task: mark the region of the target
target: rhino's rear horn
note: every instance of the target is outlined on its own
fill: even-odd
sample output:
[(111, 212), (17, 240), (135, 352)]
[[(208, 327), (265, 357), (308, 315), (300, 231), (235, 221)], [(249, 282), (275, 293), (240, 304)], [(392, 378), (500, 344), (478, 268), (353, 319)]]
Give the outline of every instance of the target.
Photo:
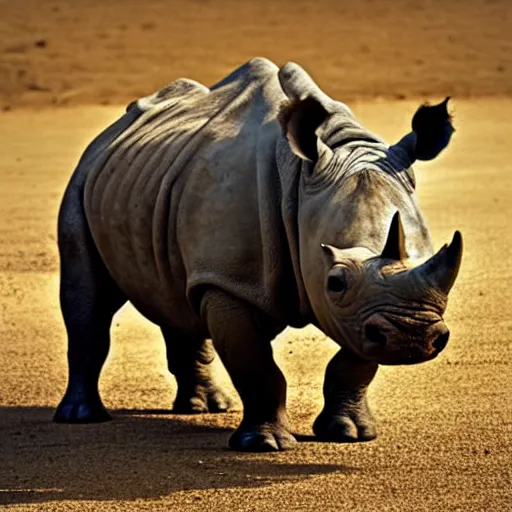
[(399, 211), (397, 211), (393, 216), (384, 248), (381, 254), (381, 258), (396, 260), (402, 260), (407, 258), (407, 255), (405, 245), (405, 237)]
[(443, 293), (448, 294), (452, 287), (457, 277), (460, 267), (463, 249), (463, 243), (461, 233), (456, 231), (449, 246), (445, 245), (433, 256), (419, 267), (415, 268), (410, 271), (418, 274), (431, 285)]

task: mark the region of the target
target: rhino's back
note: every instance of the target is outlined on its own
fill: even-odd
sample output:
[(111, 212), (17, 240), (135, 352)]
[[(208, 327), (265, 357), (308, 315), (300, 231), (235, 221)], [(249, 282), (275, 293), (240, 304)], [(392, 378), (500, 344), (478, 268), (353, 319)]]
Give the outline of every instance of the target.
[(277, 80), (277, 66), (259, 58), (241, 67), (210, 90), (191, 81), (177, 81), (160, 93), (139, 101), (136, 107), (146, 111), (97, 158), (89, 173), (84, 196), (85, 211), (95, 243), (110, 273), (131, 301), (149, 318), (159, 323), (170, 323), (192, 331), (198, 327), (197, 313), (186, 297), (205, 285), (220, 286), (267, 309), (278, 279), (281, 237), (279, 218), (279, 180), (275, 167), (274, 154), (278, 128), (275, 119), (278, 108), (284, 97)]

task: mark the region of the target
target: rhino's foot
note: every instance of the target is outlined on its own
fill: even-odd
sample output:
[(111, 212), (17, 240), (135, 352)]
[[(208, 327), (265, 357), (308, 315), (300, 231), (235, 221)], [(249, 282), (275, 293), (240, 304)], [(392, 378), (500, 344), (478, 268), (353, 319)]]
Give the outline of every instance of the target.
[(290, 449), (295, 445), (297, 441), (288, 429), (281, 424), (267, 423), (267, 424), (252, 426), (241, 424), (229, 440), (229, 447), (234, 450), (240, 451), (257, 452), (267, 452), (280, 451)]
[(99, 399), (86, 401), (87, 400), (76, 400), (64, 398), (58, 406), (54, 416), (54, 421), (60, 423), (94, 423), (105, 422), (111, 420), (111, 417)]
[(377, 437), (376, 427), (373, 419), (368, 410), (363, 413), (352, 411), (348, 411), (345, 413), (331, 414), (323, 412), (316, 419), (313, 426), (313, 430), (316, 436), (322, 441), (337, 442), (361, 442), (373, 440)]
[(232, 406), (232, 401), (224, 391), (216, 388), (208, 387), (210, 388), (197, 388), (192, 392), (183, 392), (179, 391), (173, 406), (173, 413), (178, 414), (220, 413), (227, 412)]

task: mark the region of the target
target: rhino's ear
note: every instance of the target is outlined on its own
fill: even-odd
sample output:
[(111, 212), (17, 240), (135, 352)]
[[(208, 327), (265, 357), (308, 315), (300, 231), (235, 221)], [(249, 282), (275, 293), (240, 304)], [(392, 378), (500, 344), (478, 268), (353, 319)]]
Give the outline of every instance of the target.
[(450, 98), (448, 96), (444, 101), (437, 105), (422, 105), (416, 112), (412, 120), (412, 132), (405, 136), (397, 145), (407, 152), (412, 162), (417, 159), (420, 160), (433, 160), (449, 143), (452, 135), (455, 130), (451, 122), (452, 118), (448, 111), (447, 105)]
[(317, 99), (310, 96), (303, 99), (295, 99), (289, 102), (282, 107), (279, 115), (279, 119), (283, 132), (290, 144), (292, 151), (298, 156), (303, 159), (316, 163), (319, 159), (327, 157), (332, 153), (330, 149), (315, 133), (322, 123), (329, 117), (329, 113)]

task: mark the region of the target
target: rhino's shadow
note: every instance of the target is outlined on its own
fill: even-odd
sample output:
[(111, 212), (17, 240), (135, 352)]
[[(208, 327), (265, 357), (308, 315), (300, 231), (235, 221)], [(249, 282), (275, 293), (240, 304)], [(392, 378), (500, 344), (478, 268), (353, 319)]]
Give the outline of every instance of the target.
[(277, 481), (302, 479), (317, 474), (354, 471), (340, 464), (292, 463), (286, 461), (301, 459), (300, 455), (278, 454), (245, 454), (225, 450), (230, 429), (217, 425), (236, 424), (238, 416), (233, 413), (220, 419), (211, 416), (202, 418), (158, 414), (164, 411), (114, 411), (116, 421), (93, 425), (59, 425), (51, 422), (53, 410), (48, 408), (22, 407), (2, 407), (0, 411), (0, 461), (0, 504), (34, 503), (58, 500), (126, 500), (155, 498), (183, 490), (220, 489), (234, 487), (254, 487), (267, 485)]

